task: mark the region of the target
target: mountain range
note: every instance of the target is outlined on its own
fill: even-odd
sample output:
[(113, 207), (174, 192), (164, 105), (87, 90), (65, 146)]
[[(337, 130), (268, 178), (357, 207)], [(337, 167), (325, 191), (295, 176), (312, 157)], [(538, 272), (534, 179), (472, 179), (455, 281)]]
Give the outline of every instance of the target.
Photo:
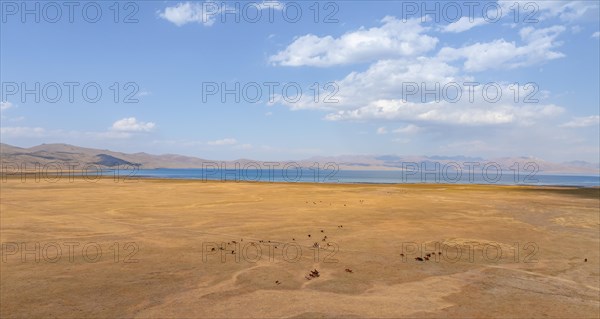
[[(215, 163), (223, 164), (228, 168), (235, 168), (236, 163), (242, 167), (257, 168), (245, 166), (252, 162), (264, 168), (270, 167), (268, 162), (243, 159), (232, 161), (222, 161), (172, 154), (154, 155), (146, 153), (126, 153), (82, 147), (65, 144), (43, 144), (28, 148), (23, 148), (6, 144), (0, 143), (0, 157), (4, 167), (8, 163), (24, 164), (32, 169), (37, 163), (44, 165), (51, 163), (76, 163), (83, 166), (91, 164), (104, 168), (113, 168), (117, 166), (135, 165), (142, 169), (171, 168), (202, 168)], [(395, 170), (413, 168), (417, 165), (424, 165), (428, 169), (433, 169), (438, 162), (441, 169), (446, 165), (451, 171), (457, 164), (464, 168), (469, 163), (476, 162), (481, 167), (489, 163), (496, 163), (506, 171), (516, 168), (515, 162), (521, 171), (531, 171), (536, 166), (539, 171), (548, 174), (600, 174), (600, 163), (591, 163), (583, 161), (576, 161), (556, 163), (532, 157), (509, 157), (485, 159), (478, 157), (456, 156), (410, 156), (388, 155), (344, 155), (327, 157), (320, 156), (301, 160), (278, 161), (279, 167), (289, 163), (295, 163), (303, 167), (312, 167), (318, 162), (321, 168), (330, 163), (335, 163), (342, 170)]]

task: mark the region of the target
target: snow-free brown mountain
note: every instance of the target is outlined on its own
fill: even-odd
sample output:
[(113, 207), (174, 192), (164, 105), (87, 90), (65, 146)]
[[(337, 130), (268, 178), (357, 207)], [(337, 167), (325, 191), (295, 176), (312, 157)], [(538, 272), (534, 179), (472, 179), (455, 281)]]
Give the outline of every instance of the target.
[[(93, 164), (105, 168), (120, 166), (135, 165), (142, 169), (169, 168), (202, 168), (211, 163), (223, 163), (229, 168), (234, 168), (237, 162), (243, 167), (250, 162), (254, 162), (268, 168), (267, 162), (244, 159), (232, 161), (225, 161), (172, 154), (155, 155), (142, 152), (138, 153), (126, 153), (107, 150), (82, 147), (66, 144), (43, 144), (28, 148), (23, 148), (2, 143), (0, 147), (0, 155), (3, 163), (15, 163), (33, 168), (38, 163), (42, 165), (53, 163), (75, 163), (81, 165)], [(464, 167), (465, 163), (474, 162), (484, 165), (486, 163), (498, 163), (503, 169), (508, 170), (515, 163), (519, 163), (521, 168), (528, 163), (534, 163), (538, 165), (539, 171), (549, 174), (600, 174), (600, 164), (581, 161), (575, 161), (560, 163), (556, 163), (533, 157), (509, 157), (484, 159), (478, 157), (456, 156), (408, 156), (386, 155), (343, 155), (326, 157), (322, 156), (299, 160), (278, 161), (280, 165), (294, 162), (303, 167), (310, 167), (316, 162), (322, 167), (328, 163), (334, 163), (342, 170), (401, 170), (414, 163), (426, 165), (428, 169), (433, 168), (436, 162), (442, 166), (451, 163), (456, 163)]]

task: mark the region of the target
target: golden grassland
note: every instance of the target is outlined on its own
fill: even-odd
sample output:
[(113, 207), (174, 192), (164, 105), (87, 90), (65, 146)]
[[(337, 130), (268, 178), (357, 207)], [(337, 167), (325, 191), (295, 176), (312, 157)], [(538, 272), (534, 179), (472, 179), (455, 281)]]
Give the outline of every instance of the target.
[[(112, 318), (117, 317), (159, 318), (318, 317), (430, 317), (474, 318), (489, 317), (520, 318), (527, 317), (598, 318), (600, 309), (600, 188), (482, 186), (478, 185), (370, 185), (213, 182), (145, 179), (120, 183), (106, 177), (94, 183), (81, 180), (37, 183), (10, 178), (1, 185), (0, 210), (2, 253), (0, 295), (0, 317)], [(317, 269), (319, 276), (308, 275)]]

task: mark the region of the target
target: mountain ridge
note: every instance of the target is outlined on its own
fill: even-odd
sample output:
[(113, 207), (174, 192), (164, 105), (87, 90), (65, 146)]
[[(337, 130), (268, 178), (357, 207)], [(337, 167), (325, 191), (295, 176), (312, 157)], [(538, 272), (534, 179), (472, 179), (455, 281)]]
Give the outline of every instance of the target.
[[(434, 155), (430, 156), (398, 155), (387, 154), (383, 155), (359, 155), (317, 156), (301, 160), (277, 161), (282, 167), (288, 164), (296, 164), (303, 167), (314, 167), (314, 163), (319, 163), (320, 168), (330, 163), (335, 163), (339, 169), (350, 170), (396, 170), (420, 168), (426, 170), (447, 167), (451, 170), (457, 165), (461, 166), (479, 164), (479, 167), (499, 165), (504, 171), (516, 169), (515, 163), (519, 164), (518, 169), (524, 171), (535, 169), (536, 164), (540, 172), (562, 174), (600, 174), (600, 164), (581, 161), (575, 161), (556, 163), (532, 157), (503, 157), (488, 159), (463, 155), (447, 156)], [(136, 166), (143, 169), (170, 168), (204, 168), (215, 163), (223, 164), (228, 168), (234, 168), (237, 162), (243, 167), (250, 163), (256, 163), (263, 167), (268, 167), (267, 161), (260, 161), (243, 158), (231, 161), (211, 160), (197, 157), (174, 154), (149, 154), (144, 152), (128, 153), (84, 147), (61, 143), (43, 144), (27, 148), (0, 143), (0, 155), (2, 163), (14, 163), (23, 164), (27, 167), (32, 167), (37, 163), (41, 165), (58, 162), (87, 164), (93, 164), (105, 168), (110, 168), (123, 165)]]

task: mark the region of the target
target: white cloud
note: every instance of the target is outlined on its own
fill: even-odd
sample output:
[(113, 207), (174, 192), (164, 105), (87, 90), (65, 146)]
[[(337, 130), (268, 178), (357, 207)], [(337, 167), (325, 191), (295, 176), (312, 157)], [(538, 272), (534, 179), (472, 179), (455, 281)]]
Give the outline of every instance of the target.
[(458, 33), (466, 31), (477, 26), (485, 24), (486, 22), (484, 18), (476, 18), (472, 19), (469, 17), (462, 17), (457, 21), (449, 24), (445, 26), (440, 31), (444, 32)]
[(173, 23), (178, 26), (180, 26), (194, 22), (202, 24), (205, 26), (210, 26), (214, 24), (216, 18), (221, 11), (221, 9), (218, 3), (210, 2), (187, 2), (183, 3), (179, 3), (175, 6), (165, 8), (163, 12), (159, 12), (160, 17)]
[(372, 64), (365, 72), (352, 72), (342, 79), (334, 81), (340, 90), (332, 97), (340, 101), (336, 103), (322, 103), (322, 98), (319, 103), (315, 103), (313, 97), (306, 94), (297, 102), (293, 103), (286, 102), (281, 96), (274, 96), (275, 103), (287, 106), (294, 110), (305, 109), (316, 109), (335, 110), (341, 108), (351, 109), (365, 105), (377, 99), (389, 99), (398, 98), (398, 94), (402, 91), (402, 84), (410, 82), (419, 83), (425, 82), (431, 87), (434, 82), (447, 83), (459, 80), (457, 76), (458, 69), (435, 59), (419, 57), (414, 59), (382, 60)]
[(22, 116), (16, 117), (10, 117), (6, 116), (3, 114), (1, 114), (2, 112), (12, 108), (16, 106), (15, 105), (8, 101), (0, 101), (0, 120), (2, 121), (7, 120), (11, 122), (17, 122), (21, 121), (25, 119), (26, 118)]
[(593, 116), (581, 117), (576, 117), (572, 120), (568, 122), (561, 125), (560, 124), (561, 127), (570, 128), (580, 128), (584, 127), (595, 126), (600, 124), (600, 116), (596, 115), (591, 115)]
[(508, 15), (514, 17), (515, 13), (514, 8), (518, 7), (520, 12), (517, 18), (521, 21), (538, 19), (539, 20), (546, 20), (552, 18), (557, 17), (561, 20), (568, 22), (572, 22), (576, 21), (585, 15), (594, 15), (594, 11), (598, 11), (598, 5), (596, 1), (580, 1), (560, 0), (542, 1), (520, 0), (500, 0), (499, 3), (505, 16)]
[(243, 13), (239, 10), (248, 10), (248, 6), (253, 6), (258, 10), (283, 10), (284, 5), (277, 1), (264, 1), (260, 3), (252, 2), (244, 4), (244, 9), (241, 9), (240, 3), (234, 3), (234, 7), (229, 6), (224, 2), (204, 1), (206, 2), (189, 2), (179, 3), (175, 6), (167, 7), (162, 11), (158, 12), (159, 17), (171, 22), (178, 26), (181, 26), (190, 23), (198, 23), (207, 26), (212, 26), (220, 15), (226, 12), (235, 14), (239, 16)]
[(387, 120), (439, 124), (477, 126), (500, 125), (504, 124), (531, 125), (538, 119), (555, 116), (563, 112), (563, 108), (553, 105), (531, 105), (517, 106), (509, 104), (491, 103), (484, 104), (472, 103), (455, 104), (446, 102), (413, 103), (400, 100), (377, 100), (366, 106), (351, 110), (344, 110), (328, 114), (325, 118), (332, 121), (345, 120)]
[(220, 146), (227, 145), (234, 145), (238, 143), (236, 139), (232, 138), (224, 138), (226, 139), (222, 139), (208, 142), (207, 144), (210, 145)]
[(422, 130), (421, 127), (418, 126), (413, 124), (410, 124), (406, 126), (405, 127), (393, 130), (394, 133), (403, 134), (415, 134), (421, 131)]
[(591, 36), (593, 38), (600, 38), (600, 31), (596, 31), (598, 32), (594, 32)]
[[(384, 60), (376, 62), (363, 72), (353, 72), (340, 81), (336, 81), (339, 86), (339, 92), (335, 97), (341, 102), (333, 104), (315, 103), (310, 96), (295, 103), (285, 103), (279, 98), (277, 102), (294, 109), (321, 109), (329, 112), (324, 119), (334, 121), (346, 120), (355, 121), (378, 121), (382, 120), (401, 121), (418, 126), (427, 124), (466, 125), (474, 126), (495, 125), (517, 125), (526, 126), (535, 124), (538, 120), (552, 117), (562, 112), (563, 108), (550, 104), (533, 105), (524, 101), (523, 95), (516, 104), (512, 93), (516, 90), (527, 95), (533, 91), (529, 86), (512, 87), (510, 83), (495, 83), (496, 88), (489, 88), (484, 92), (484, 84), (469, 88), (463, 83), (474, 81), (472, 77), (460, 75), (457, 69), (435, 58), (417, 58), (410, 60)], [(422, 101), (422, 93), (425, 88), (432, 90), (437, 83), (439, 88), (434, 95), (439, 97), (440, 103), (435, 102), (432, 96)], [(448, 84), (458, 85), (462, 96), (456, 101), (452, 100), (457, 97), (453, 89), (444, 94), (441, 88)], [(407, 84), (418, 85), (418, 92), (412, 96), (403, 96)], [(493, 101), (497, 87), (502, 94), (497, 101)], [(416, 132), (418, 128), (409, 126), (404, 133), (411, 131)], [(532, 97), (543, 101), (542, 94), (537, 94)]]
[(298, 37), (284, 50), (270, 57), (270, 62), (277, 65), (290, 66), (314, 66), (321, 67), (373, 61), (380, 59), (409, 56), (415, 56), (434, 49), (438, 41), (437, 38), (423, 34), (426, 29), (421, 24), (420, 19), (410, 19), (404, 22), (393, 17), (387, 16), (381, 20), (383, 26), (366, 29), (362, 27), (355, 31), (346, 33), (338, 38), (327, 36), (321, 37), (311, 34)]
[(536, 29), (532, 27), (526, 27), (520, 30), (519, 34), (525, 45), (519, 46), (513, 42), (508, 42), (503, 39), (498, 39), (491, 42), (477, 43), (457, 49), (449, 47), (442, 48), (438, 54), (439, 59), (445, 61), (465, 60), (464, 65), (464, 70), (474, 72), (495, 69), (513, 68), (538, 64), (542, 62), (559, 58), (564, 57), (564, 54), (552, 50), (561, 44), (555, 40), (566, 28), (563, 26), (554, 26), (542, 29)]
[(0, 111), (3, 111), (13, 107), (14, 106), (11, 102), (5, 101), (0, 101)]
[[(375, 28), (350, 31), (342, 35), (304, 35), (294, 40), (287, 48), (270, 57), (270, 61), (277, 65), (302, 66), (327, 66), (366, 62), (372, 63), (366, 68), (352, 72), (334, 81), (340, 89), (334, 96), (338, 103), (327, 104), (322, 102), (315, 103), (311, 96), (304, 96), (299, 102), (290, 103), (275, 95), (275, 103), (287, 106), (293, 110), (308, 109), (326, 111), (324, 118), (331, 121), (352, 121), (378, 123), (381, 127), (375, 127), (377, 134), (388, 134), (396, 143), (408, 143), (413, 139), (437, 137), (454, 141), (468, 133), (476, 133), (478, 138), (492, 141), (496, 139), (503, 142), (503, 151), (511, 149), (509, 141), (517, 143), (526, 134), (532, 140), (539, 141), (540, 150), (548, 147), (547, 128), (555, 127), (566, 120), (558, 115), (565, 113), (565, 108), (551, 103), (547, 92), (540, 91), (533, 97), (541, 100), (536, 103), (524, 103), (523, 99), (530, 91), (522, 86), (518, 88), (520, 93), (518, 102), (514, 101), (514, 88), (507, 82), (495, 83), (501, 87), (503, 95), (497, 103), (483, 99), (482, 84), (474, 90), (475, 101), (468, 101), (468, 93), (464, 89), (462, 99), (454, 104), (443, 100), (437, 104), (429, 99), (421, 101), (420, 94), (404, 99), (402, 84), (410, 83), (423, 84), (428, 88), (449, 83), (480, 82), (490, 82), (489, 73), (475, 77), (474, 72), (497, 69), (504, 70), (532, 66), (564, 57), (561, 51), (561, 37), (568, 30), (576, 33), (579, 29), (571, 24), (536, 27), (520, 27), (509, 31), (517, 38), (492, 38), (483, 42), (470, 42), (456, 48), (446, 47), (436, 51), (437, 38), (431, 48), (423, 48), (417, 53), (398, 53), (390, 54), (386, 51), (397, 40), (387, 28), (394, 23), (388, 21)], [(432, 27), (437, 31), (459, 33), (487, 23), (482, 19), (471, 22), (466, 18), (441, 28)], [(425, 24), (415, 23), (416, 30), (406, 31), (413, 36), (407, 43), (408, 47), (420, 37), (430, 34)], [(361, 43), (362, 39), (358, 36), (356, 41), (348, 40), (355, 35), (364, 35), (375, 42), (371, 43), (366, 42), (357, 48), (351, 43)], [(518, 148), (527, 150), (528, 146), (519, 144)], [(522, 20), (527, 12), (521, 12)], [(495, 141), (489, 144), (495, 148)], [(547, 15), (550, 9), (544, 9)], [(483, 147), (480, 143), (474, 146)]]
[(125, 118), (117, 121), (112, 124), (111, 130), (115, 131), (128, 132), (147, 132), (152, 131), (155, 127), (155, 123), (151, 122), (145, 122), (139, 121), (134, 117), (128, 117), (130, 118)]

